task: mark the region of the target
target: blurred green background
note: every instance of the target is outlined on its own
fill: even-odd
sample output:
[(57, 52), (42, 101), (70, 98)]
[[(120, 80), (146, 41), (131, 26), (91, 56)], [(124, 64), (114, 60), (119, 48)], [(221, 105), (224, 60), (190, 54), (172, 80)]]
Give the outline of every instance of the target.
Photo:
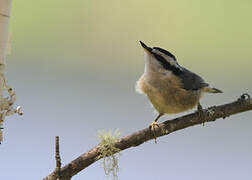
[[(123, 136), (148, 126), (154, 117), (153, 110), (145, 97), (135, 93), (135, 82), (142, 75), (144, 66), (143, 51), (138, 42), (140, 40), (151, 46), (157, 46), (167, 49), (175, 54), (180, 64), (201, 75), (207, 82), (224, 91), (222, 95), (206, 95), (201, 102), (204, 107), (221, 104), (235, 100), (244, 92), (252, 94), (251, 50), (252, 44), (252, 2), (247, 0), (239, 1), (201, 1), (197, 0), (187, 1), (150, 1), (116, 0), (102, 1), (80, 0), (71, 1), (63, 0), (23, 1), (13, 1), (10, 23), (12, 54), (7, 57), (6, 77), (9, 84), (15, 89), (18, 96), (17, 104), (23, 107), (24, 117), (12, 116), (5, 119), (4, 141), (0, 148), (0, 179), (41, 179), (54, 169), (54, 137), (59, 134), (60, 138), (62, 163), (65, 164), (99, 143), (95, 134), (99, 130), (120, 129)], [(119, 179), (177, 179), (182, 180), (209, 179), (250, 179), (252, 175), (251, 171), (252, 153), (251, 111), (201, 126), (192, 127), (159, 139), (156, 146), (152, 140), (139, 147), (125, 150), (119, 160)], [(74, 180), (85, 179), (106, 179), (100, 161), (73, 177)], [(176, 116), (165, 116), (162, 121)]]

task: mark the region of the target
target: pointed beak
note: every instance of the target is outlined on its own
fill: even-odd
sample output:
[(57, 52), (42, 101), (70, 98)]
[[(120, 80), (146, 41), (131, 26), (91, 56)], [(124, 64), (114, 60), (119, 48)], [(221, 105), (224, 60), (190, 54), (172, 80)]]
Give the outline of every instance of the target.
[(151, 53), (152, 49), (153, 48), (151, 48), (146, 45), (141, 41), (139, 41), (142, 47), (144, 48), (145, 52), (150, 53)]

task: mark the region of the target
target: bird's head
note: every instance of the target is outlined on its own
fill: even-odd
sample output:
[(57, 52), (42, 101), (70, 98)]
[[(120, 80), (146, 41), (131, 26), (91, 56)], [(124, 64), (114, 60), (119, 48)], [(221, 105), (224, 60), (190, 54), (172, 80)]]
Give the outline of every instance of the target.
[(147, 45), (140, 41), (140, 43), (144, 50), (145, 66), (145, 71), (149, 71), (160, 72), (164, 73), (165, 72), (171, 72), (175, 74), (178, 74), (182, 72), (182, 68), (177, 62), (176, 58), (173, 54), (166, 50), (158, 47), (154, 47), (152, 48), (147, 46)]

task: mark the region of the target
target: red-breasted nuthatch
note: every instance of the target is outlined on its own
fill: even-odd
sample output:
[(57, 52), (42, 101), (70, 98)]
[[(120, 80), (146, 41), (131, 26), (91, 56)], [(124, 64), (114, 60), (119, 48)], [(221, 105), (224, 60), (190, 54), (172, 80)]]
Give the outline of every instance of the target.
[(154, 130), (157, 121), (162, 115), (167, 114), (173, 114), (183, 112), (193, 108), (198, 105), (198, 109), (202, 109), (199, 101), (202, 96), (202, 94), (206, 92), (211, 93), (222, 93), (222, 91), (212, 87), (205, 83), (203, 79), (198, 75), (179, 65), (174, 55), (168, 51), (164, 49), (157, 47), (149, 47), (140, 41), (140, 43), (144, 50), (145, 68), (143, 74), (137, 82), (137, 90), (142, 93), (146, 95), (154, 107), (158, 111), (158, 115), (150, 126)]

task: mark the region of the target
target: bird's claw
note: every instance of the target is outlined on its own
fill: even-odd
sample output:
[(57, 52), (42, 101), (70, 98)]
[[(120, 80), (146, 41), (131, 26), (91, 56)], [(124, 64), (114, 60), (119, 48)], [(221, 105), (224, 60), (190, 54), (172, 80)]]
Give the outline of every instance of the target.
[(199, 104), (198, 103), (197, 110), (199, 119), (202, 121), (203, 127), (205, 124), (205, 116), (203, 115), (205, 115), (204, 112), (204, 111), (201, 105)]
[(151, 128), (151, 130), (155, 130), (155, 126), (158, 126), (159, 127), (158, 123), (154, 121), (153, 121), (150, 126)]
[(158, 123), (155, 121), (154, 121), (149, 125), (151, 126), (149, 126), (151, 131), (153, 132), (155, 143), (157, 143), (157, 139), (156, 141), (157, 138), (156, 137), (155, 126), (159, 127)]

